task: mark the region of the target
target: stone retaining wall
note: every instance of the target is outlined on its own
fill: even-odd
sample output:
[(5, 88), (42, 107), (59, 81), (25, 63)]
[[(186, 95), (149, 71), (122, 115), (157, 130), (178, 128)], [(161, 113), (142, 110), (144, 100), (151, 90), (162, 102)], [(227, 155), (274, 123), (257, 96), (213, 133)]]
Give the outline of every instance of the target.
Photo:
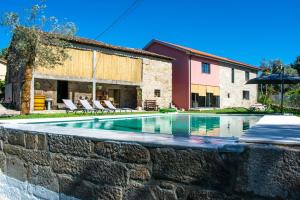
[[(219, 149), (209, 149), (201, 148), (197, 149), (170, 147), (162, 147), (130, 143), (107, 141), (99, 141), (72, 136), (48, 135), (1, 128), (0, 133), (0, 167), (7, 176), (41, 186), (54, 192), (82, 199), (137, 200), (141, 199), (192, 200), (205, 199), (218, 200), (225, 199), (229, 200), (242, 199), (300, 199), (300, 150), (295, 148), (261, 145), (247, 145), (242, 152), (236, 152)], [(56, 198), (64, 199), (61, 195)]]

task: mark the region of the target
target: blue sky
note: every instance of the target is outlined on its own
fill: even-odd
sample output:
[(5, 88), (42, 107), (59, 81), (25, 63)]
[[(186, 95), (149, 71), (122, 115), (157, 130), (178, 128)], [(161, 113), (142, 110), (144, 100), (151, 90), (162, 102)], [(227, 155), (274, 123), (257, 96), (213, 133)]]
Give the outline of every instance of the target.
[[(138, 48), (143, 48), (150, 40), (154, 38), (190, 47), (203, 51), (226, 57), (255, 65), (259, 65), (262, 59), (281, 59), (286, 63), (292, 62), (300, 53), (300, 14), (299, 10), (300, 4), (300, 0), (186, 0), (182, 1), (178, 0), (142, 0), (138, 8), (111, 30), (97, 40), (117, 45)], [(133, 0), (58, 0), (48, 0), (46, 14), (49, 16), (56, 16), (61, 19), (67, 18), (69, 20), (75, 22), (79, 30), (77, 35), (93, 39), (109, 25), (121, 13), (131, 4)], [(0, 13), (2, 14), (6, 11), (22, 11), (36, 1), (24, 0), (0, 0)], [(10, 40), (10, 35), (7, 30), (1, 27), (0, 30), (0, 48), (6, 47)]]

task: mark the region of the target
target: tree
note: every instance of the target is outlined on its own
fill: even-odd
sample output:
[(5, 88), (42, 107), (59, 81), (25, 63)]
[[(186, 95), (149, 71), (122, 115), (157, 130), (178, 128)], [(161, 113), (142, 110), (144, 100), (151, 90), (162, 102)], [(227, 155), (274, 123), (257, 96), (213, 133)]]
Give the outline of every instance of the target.
[[(261, 90), (259, 94), (259, 101), (264, 104), (270, 106), (272, 102), (272, 96), (280, 91), (280, 87), (278, 85), (266, 84), (262, 84), (258, 86)], [(260, 66), (262, 69), (262, 75), (266, 75), (270, 74), (279, 73), (282, 71), (282, 67), (286, 68), (288, 67), (284, 65), (281, 60), (277, 59), (275, 60), (271, 60), (267, 61), (266, 59), (263, 59)]]
[(297, 70), (298, 76), (300, 76), (300, 56), (298, 56), (294, 62), (295, 63), (291, 64), (292, 68), (295, 68), (293, 69)]
[(68, 22), (59, 23), (56, 17), (46, 17), (43, 12), (46, 8), (45, 1), (41, 1), (37, 4), (32, 6), (28, 13), (28, 15), (23, 18), (17, 13), (13, 12), (8, 12), (4, 14), (1, 24), (3, 26), (9, 27), (13, 35), (9, 50), (8, 60), (13, 60), (19, 63), (13, 66), (17, 68), (13, 70), (21, 70), (18, 68), (23, 68), (24, 74), (22, 83), (21, 102), (20, 111), (21, 109), (21, 114), (30, 114), (30, 100), (33, 69), (36, 67), (41, 66), (51, 68), (62, 64), (68, 57), (67, 48), (71, 45), (66, 38), (73, 36), (76, 31), (76, 27), (74, 23)]
[(4, 49), (0, 50), (0, 58), (5, 59), (7, 59), (8, 53), (8, 48), (2, 48)]

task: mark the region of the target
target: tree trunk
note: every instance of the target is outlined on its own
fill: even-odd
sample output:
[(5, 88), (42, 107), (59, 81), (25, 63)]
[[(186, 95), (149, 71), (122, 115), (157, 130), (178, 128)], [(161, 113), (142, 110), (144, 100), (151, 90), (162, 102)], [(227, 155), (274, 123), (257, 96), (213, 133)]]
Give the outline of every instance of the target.
[(30, 114), (30, 110), (31, 92), (31, 86), (33, 74), (33, 65), (27, 65), (24, 72), (23, 83), (22, 87), (21, 100), (21, 114)]

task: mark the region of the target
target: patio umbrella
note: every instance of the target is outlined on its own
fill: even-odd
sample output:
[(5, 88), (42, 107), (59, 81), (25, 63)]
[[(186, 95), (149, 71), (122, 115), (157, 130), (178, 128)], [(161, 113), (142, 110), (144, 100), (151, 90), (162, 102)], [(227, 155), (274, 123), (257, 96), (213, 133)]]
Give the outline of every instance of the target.
[(283, 94), (283, 90), (284, 84), (295, 84), (300, 83), (300, 77), (292, 76), (284, 74), (284, 72), (280, 73), (279, 73), (267, 75), (263, 75), (263, 76), (252, 79), (251, 79), (245, 83), (248, 84), (281, 84), (281, 113), (283, 113), (283, 98), (284, 98)]

